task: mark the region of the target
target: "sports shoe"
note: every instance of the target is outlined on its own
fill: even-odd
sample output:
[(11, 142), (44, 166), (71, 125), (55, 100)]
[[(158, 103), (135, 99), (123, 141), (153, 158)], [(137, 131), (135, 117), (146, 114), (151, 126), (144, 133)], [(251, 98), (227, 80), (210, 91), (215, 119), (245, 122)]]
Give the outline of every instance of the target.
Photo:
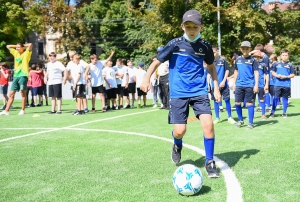
[(56, 114), (62, 114), (62, 112), (61, 111), (57, 111)]
[(165, 107), (163, 106), (165, 105), (161, 104), (161, 108)]
[(0, 115), (9, 115), (9, 112), (8, 112), (4, 110), (4, 111), (1, 112)]
[(236, 124), (236, 121), (231, 117), (228, 118), (228, 123), (232, 124)]
[(238, 121), (235, 125), (235, 127), (239, 128), (244, 125), (244, 121)]
[(182, 147), (176, 146), (178, 145), (173, 144), (171, 156), (172, 161), (175, 163), (179, 163), (181, 159), (181, 153)]
[(117, 109), (119, 110), (124, 107), (122, 105), (118, 105)]
[(25, 111), (23, 110), (21, 110), (18, 115), (24, 115), (25, 113)]
[(55, 114), (57, 112), (55, 111), (51, 111), (46, 114)]
[(283, 118), (287, 118), (287, 114), (283, 113), (282, 116)]
[(134, 108), (134, 104), (133, 106), (132, 104), (130, 108)]
[(141, 108), (141, 104), (138, 104), (137, 108)]
[(106, 107), (103, 107), (102, 112), (106, 112)]
[(116, 107), (114, 106), (112, 106), (112, 110), (116, 110)]
[(92, 109), (92, 113), (95, 113), (97, 111), (94, 109)]
[(253, 124), (247, 124), (249, 125), (245, 128), (249, 129), (253, 129), (254, 128)]
[(76, 114), (74, 113), (78, 113), (78, 112), (77, 108), (75, 111), (73, 111), (72, 115)]
[(143, 104), (142, 108), (146, 108), (148, 106), (144, 105)]
[(154, 106), (153, 104), (153, 108), (157, 108), (157, 107), (156, 103)]
[(3, 105), (1, 109), (4, 110), (6, 109), (6, 105)]
[(259, 106), (256, 110), (256, 112), (261, 112), (262, 111), (260, 107)]
[(215, 119), (213, 122), (213, 124), (216, 124), (221, 122), (220, 119)]
[(81, 115), (83, 114), (78, 111), (72, 115), (75, 115), (73, 116)]
[(267, 120), (267, 119), (266, 115), (262, 115), (261, 119), (263, 120)]
[(274, 118), (275, 116), (274, 112), (273, 114), (272, 112), (269, 116), (269, 118)]
[(211, 160), (205, 165), (205, 167), (209, 178), (219, 178), (220, 176), (219, 172), (217, 170), (215, 165), (215, 161)]
[(86, 113), (90, 112), (89, 111), (88, 108), (84, 109), (85, 114)]

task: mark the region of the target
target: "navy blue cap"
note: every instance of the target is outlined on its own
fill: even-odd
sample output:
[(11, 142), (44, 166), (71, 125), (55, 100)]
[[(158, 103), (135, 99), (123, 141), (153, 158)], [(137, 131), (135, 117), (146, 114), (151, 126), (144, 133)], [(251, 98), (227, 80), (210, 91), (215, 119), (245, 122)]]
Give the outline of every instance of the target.
[(141, 61), (138, 65), (138, 66), (143, 67), (144, 67), (144, 63), (142, 62)]

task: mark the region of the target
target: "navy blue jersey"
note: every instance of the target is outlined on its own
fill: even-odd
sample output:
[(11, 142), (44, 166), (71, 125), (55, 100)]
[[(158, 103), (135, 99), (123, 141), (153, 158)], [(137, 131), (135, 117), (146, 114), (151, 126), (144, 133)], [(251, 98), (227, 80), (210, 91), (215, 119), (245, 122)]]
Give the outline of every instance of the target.
[(265, 82), (264, 75), (266, 74), (267, 76), (268, 72), (266, 65), (263, 61), (262, 59), (259, 63), (258, 70), (259, 74), (259, 78), (258, 87), (263, 88), (264, 88)]
[[(229, 70), (227, 61), (223, 58), (219, 58), (218, 60), (214, 61), (214, 66), (215, 64), (218, 80), (218, 84), (219, 84), (223, 81), (225, 74), (226, 70), (230, 71)], [(228, 84), (227, 83), (227, 79), (225, 82), (225, 86), (224, 86), (225, 88)], [(215, 83), (211, 82), (212, 87), (214, 88), (214, 84)]]
[[(271, 71), (273, 71), (277, 74), (284, 75), (284, 76), (288, 76), (292, 74), (294, 74), (294, 68), (291, 63), (287, 62), (285, 63), (281, 61), (273, 64), (272, 67)], [(275, 78), (275, 82), (274, 86), (289, 87), (290, 89), (291, 85), (291, 82), (290, 78), (284, 79)]]
[(269, 85), (274, 85), (274, 78), (272, 78), (270, 63), (270, 59), (269, 58), (265, 53), (262, 58), (262, 60), (265, 64), (266, 65), (269, 76)]
[(162, 51), (157, 57), (160, 62), (164, 62), (169, 60), (169, 76), (170, 98), (182, 98), (193, 97), (201, 95), (207, 95), (208, 93), (206, 75), (203, 65), (204, 60), (208, 65), (212, 64), (214, 60), (214, 55), (210, 43), (202, 39), (198, 39), (196, 42), (192, 43), (187, 42), (184, 37), (180, 37), (169, 41)]
[(255, 85), (255, 80), (254, 71), (257, 71), (258, 69), (258, 62), (251, 56), (244, 58), (243, 56), (239, 56), (236, 61), (235, 65), (235, 69), (238, 70), (238, 76), (236, 82), (236, 86), (247, 87), (254, 87)]

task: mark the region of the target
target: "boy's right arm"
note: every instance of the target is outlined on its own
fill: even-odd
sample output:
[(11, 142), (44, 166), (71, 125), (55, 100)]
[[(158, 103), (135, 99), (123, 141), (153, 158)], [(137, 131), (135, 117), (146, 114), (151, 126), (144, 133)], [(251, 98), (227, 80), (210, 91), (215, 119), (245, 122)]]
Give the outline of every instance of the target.
[(141, 90), (145, 92), (148, 92), (150, 89), (150, 78), (151, 76), (157, 68), (161, 63), (159, 60), (154, 60), (149, 67), (146, 74), (145, 78), (144, 78), (142, 83), (140, 87)]
[(7, 45), (6, 47), (7, 49), (16, 48), (16, 45)]

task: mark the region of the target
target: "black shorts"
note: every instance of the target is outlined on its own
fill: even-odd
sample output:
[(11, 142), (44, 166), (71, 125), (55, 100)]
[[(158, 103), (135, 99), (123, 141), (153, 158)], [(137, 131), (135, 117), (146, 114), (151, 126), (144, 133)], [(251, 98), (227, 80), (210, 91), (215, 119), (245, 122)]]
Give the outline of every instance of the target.
[(56, 84), (52, 85), (49, 85), (49, 97), (63, 98), (62, 97), (62, 84)]
[(274, 89), (274, 85), (269, 85), (269, 92), (272, 97), (275, 95)]
[(76, 99), (78, 97), (85, 98), (86, 95), (85, 86), (84, 84), (78, 84), (80, 85), (76, 85), (75, 94)]
[[(229, 88), (230, 87), (226, 86), (222, 88), (220, 88), (220, 93), (223, 99), (223, 100), (227, 100), (230, 99), (230, 93)], [(211, 94), (211, 99), (214, 100), (215, 100), (214, 93), (214, 88), (212, 88), (211, 92), (210, 90)]]
[(199, 119), (199, 115), (204, 114), (212, 114), (210, 106), (210, 101), (208, 95), (201, 95), (196, 97), (188, 98), (171, 98), (169, 104), (170, 104), (169, 108), (170, 107), (168, 119), (169, 124), (186, 124), (189, 116), (189, 105), (193, 108), (195, 116)]
[(121, 84), (117, 84), (117, 95), (121, 95), (122, 91), (122, 89)]
[(128, 88), (122, 87), (121, 88), (121, 95), (122, 97), (127, 96), (129, 96)]
[[(257, 95), (258, 93), (258, 98), (259, 100), (263, 100), (265, 97), (265, 92), (264, 88), (260, 87), (259, 86), (258, 91)], [(254, 96), (254, 100), (255, 98), (256, 93)]]
[(117, 88), (113, 88), (109, 89), (106, 89), (107, 99), (115, 99), (117, 96), (116, 97), (117, 93)]
[(43, 95), (46, 96), (47, 96), (47, 85), (45, 84), (43, 84)]
[(136, 83), (129, 83), (128, 86), (128, 92), (131, 93), (136, 93)]
[(104, 89), (103, 85), (99, 85), (101, 86), (93, 87), (92, 88), (92, 94), (103, 93), (105, 92), (105, 87)]
[(274, 97), (278, 98), (283, 97), (287, 99), (290, 98), (291, 94), (291, 88), (287, 87), (278, 86), (274, 86)]
[(32, 88), (32, 92), (33, 96), (42, 95), (43, 95), (43, 86), (39, 86), (41, 87), (34, 87)]
[(254, 94), (253, 87), (245, 87), (237, 86), (234, 93), (235, 95), (235, 102), (244, 102), (244, 98), (248, 103), (253, 103), (254, 101)]
[(139, 88), (137, 88), (137, 92), (138, 96), (148, 95), (147, 94), (147, 93), (143, 91)]

